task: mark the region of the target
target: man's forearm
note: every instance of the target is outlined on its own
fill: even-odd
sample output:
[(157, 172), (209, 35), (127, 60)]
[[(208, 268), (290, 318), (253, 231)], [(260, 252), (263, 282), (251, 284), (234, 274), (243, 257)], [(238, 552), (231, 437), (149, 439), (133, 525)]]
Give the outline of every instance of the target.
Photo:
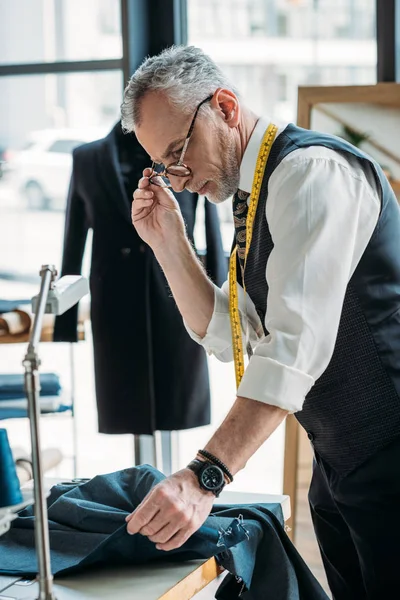
[(214, 286), (207, 276), (188, 240), (182, 237), (172, 239), (168, 247), (160, 247), (155, 251), (155, 255), (164, 272), (180, 312), (190, 329), (201, 337), (205, 336), (214, 308)]
[(205, 447), (209, 451), (225, 463), (234, 476), (240, 470), (244, 468), (248, 460), (276, 429), (288, 414), (286, 410), (247, 398), (238, 397), (226, 418)]

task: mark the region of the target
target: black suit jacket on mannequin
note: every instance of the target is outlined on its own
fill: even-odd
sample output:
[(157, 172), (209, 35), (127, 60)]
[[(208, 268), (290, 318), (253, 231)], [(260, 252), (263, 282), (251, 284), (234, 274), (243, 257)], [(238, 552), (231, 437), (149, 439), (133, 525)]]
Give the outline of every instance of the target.
[[(96, 394), (99, 432), (113, 434), (149, 434), (156, 430), (178, 430), (205, 425), (210, 422), (210, 393), (205, 351), (188, 336), (164, 275), (151, 250), (139, 237), (131, 223), (130, 211), (132, 194), (144, 168), (149, 165), (149, 158), (133, 135), (124, 136), (118, 123), (106, 138), (78, 147), (73, 153), (73, 168), (66, 214), (62, 274), (80, 274), (88, 228), (93, 230), (90, 282)], [(208, 273), (219, 286), (226, 277), (226, 262), (223, 252), (216, 207), (206, 201), (205, 210)], [(77, 306), (55, 320), (54, 341), (77, 341)], [(192, 242), (198, 196), (185, 191), (177, 196), (187, 228), (188, 235)]]

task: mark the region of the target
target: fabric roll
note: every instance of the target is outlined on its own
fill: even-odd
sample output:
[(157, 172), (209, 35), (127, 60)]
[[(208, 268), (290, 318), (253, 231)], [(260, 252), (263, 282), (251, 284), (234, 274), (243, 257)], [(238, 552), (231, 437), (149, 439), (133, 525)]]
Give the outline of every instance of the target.
[[(8, 373), (4, 374), (0, 374), (0, 402), (2, 400), (20, 398), (25, 396), (24, 376), (23, 373)], [(41, 387), (40, 396), (54, 396), (60, 394), (61, 390), (61, 385), (59, 376), (55, 373), (40, 373), (40, 383)]]
[(17, 478), (16, 468), (11, 449), (9, 444), (7, 432), (5, 429), (0, 429), (0, 507), (11, 506), (22, 502), (22, 496), (18, 476)]

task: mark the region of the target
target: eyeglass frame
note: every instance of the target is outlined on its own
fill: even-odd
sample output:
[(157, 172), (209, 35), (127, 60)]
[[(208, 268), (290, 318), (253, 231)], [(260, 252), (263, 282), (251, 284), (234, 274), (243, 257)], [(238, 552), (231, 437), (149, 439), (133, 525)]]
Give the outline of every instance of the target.
[(164, 177), (169, 180), (168, 171), (172, 166), (177, 166), (186, 168), (189, 173), (180, 175), (178, 174), (173, 174), (174, 177), (189, 177), (192, 173), (192, 169), (185, 164), (183, 162), (187, 149), (189, 142), (191, 138), (196, 120), (199, 110), (203, 104), (209, 101), (213, 98), (213, 95), (210, 95), (199, 103), (197, 107), (189, 128), (180, 157), (179, 157), (178, 161), (172, 163), (164, 168), (164, 172), (160, 173), (155, 170), (155, 161), (152, 162), (152, 173), (149, 178), (149, 182), (160, 187), (172, 188), (172, 184), (166, 184), (164, 181), (162, 185), (154, 180), (158, 177)]

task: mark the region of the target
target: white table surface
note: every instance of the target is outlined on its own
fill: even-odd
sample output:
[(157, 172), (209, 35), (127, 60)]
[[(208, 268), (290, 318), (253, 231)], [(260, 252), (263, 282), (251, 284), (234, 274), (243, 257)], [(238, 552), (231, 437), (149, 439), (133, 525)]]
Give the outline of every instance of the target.
[(277, 503), (281, 504), (282, 511), (284, 520), (287, 521), (291, 515), (291, 510), (290, 499), (288, 495), (277, 495), (257, 493), (239, 492), (226, 490), (221, 493), (219, 497), (215, 500), (214, 504), (252, 504)]
[[(153, 563), (143, 566), (126, 567), (105, 569), (82, 573), (66, 578), (55, 580), (54, 590), (57, 600), (101, 600), (105, 599), (126, 600), (158, 600), (180, 581), (189, 575), (206, 561), (200, 560), (183, 563)], [(26, 585), (13, 584), (0, 592), (0, 600), (7, 598), (22, 600), (36, 600), (38, 596), (38, 586), (36, 582)], [(7, 577), (6, 585), (11, 583), (14, 578)], [(2, 586), (2, 577), (0, 577), (0, 590)]]

